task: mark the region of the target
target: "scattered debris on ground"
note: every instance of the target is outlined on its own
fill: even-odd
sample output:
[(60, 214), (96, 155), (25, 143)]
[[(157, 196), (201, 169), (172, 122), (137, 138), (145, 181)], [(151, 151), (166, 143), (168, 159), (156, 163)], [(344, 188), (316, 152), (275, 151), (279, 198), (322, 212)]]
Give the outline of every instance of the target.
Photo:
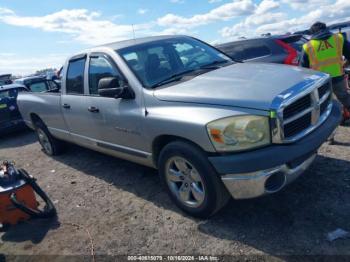
[(15, 160), (17, 166), (25, 168), (28, 172), (38, 178), (38, 182), (54, 201), (58, 214), (57, 221), (32, 220), (31, 224), (23, 223), (4, 232), (0, 232), (0, 254), (87, 255), (98, 255), (139, 254), (143, 255), (198, 254), (267, 255), (282, 259), (287, 255), (350, 255), (350, 238), (339, 238), (331, 242), (325, 236), (339, 227), (346, 231), (350, 229), (350, 172), (350, 127), (340, 127), (336, 133), (334, 145), (324, 144), (311, 168), (293, 183), (279, 193), (256, 199), (231, 202), (215, 216), (207, 220), (200, 220), (189, 217), (177, 209), (161, 187), (157, 172), (151, 169), (76, 146), (69, 146), (65, 154), (52, 158), (47, 156), (42, 152), (34, 134), (27, 132), (0, 138), (0, 159)]

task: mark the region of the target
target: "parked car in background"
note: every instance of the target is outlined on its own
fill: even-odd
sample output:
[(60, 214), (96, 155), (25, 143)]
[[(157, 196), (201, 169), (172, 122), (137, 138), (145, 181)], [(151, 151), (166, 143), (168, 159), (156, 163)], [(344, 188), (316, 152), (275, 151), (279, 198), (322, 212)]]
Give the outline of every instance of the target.
[(319, 148), (334, 131), (340, 121), (341, 115), (339, 106), (332, 98), (331, 81), (329, 75), (307, 69), (267, 63), (236, 63), (225, 54), (201, 41), (188, 36), (160, 36), (113, 43), (83, 51), (68, 59), (63, 69), (62, 88), (60, 95), (49, 93), (22, 93), (18, 99), (21, 114), (28, 126), (36, 130), (39, 142), (47, 155), (59, 155), (64, 140), (98, 151), (158, 169), (163, 183), (172, 200), (184, 211), (194, 216), (208, 217), (225, 205), (231, 196), (236, 199), (254, 198), (279, 191), (302, 174), (313, 161)]
[(342, 31), (347, 29), (348, 31), (350, 28), (350, 22), (348, 21), (349, 22), (344, 22), (340, 23), (332, 24), (328, 26), (328, 29), (332, 31)]
[(222, 44), (215, 46), (217, 48), (225, 53), (235, 60), (246, 61), (262, 62), (286, 64), (293, 65), (299, 65), (300, 56), (302, 51), (302, 45), (307, 42), (307, 39), (302, 36), (304, 35), (296, 35), (292, 35), (274, 36), (270, 36), (251, 39), (241, 40)]
[(20, 78), (22, 79), (17, 79), (13, 82), (15, 83), (26, 86), (27, 87), (29, 91), (34, 92), (40, 92), (38, 93), (45, 92), (56, 92), (60, 89), (60, 85), (54, 81), (50, 79), (47, 79), (46, 76), (29, 76), (31, 77)]
[(0, 86), (3, 85), (5, 85), (12, 84), (12, 80), (11, 79), (12, 75), (10, 74), (2, 74), (4, 75), (0, 75)]
[(22, 119), (22, 118), (18, 109), (17, 102), (16, 100), (19, 92), (27, 91), (27, 88), (22, 85), (16, 84), (12, 84), (8, 85), (0, 86), (0, 134), (8, 133), (8, 132), (17, 130), (25, 128), (25, 124)]

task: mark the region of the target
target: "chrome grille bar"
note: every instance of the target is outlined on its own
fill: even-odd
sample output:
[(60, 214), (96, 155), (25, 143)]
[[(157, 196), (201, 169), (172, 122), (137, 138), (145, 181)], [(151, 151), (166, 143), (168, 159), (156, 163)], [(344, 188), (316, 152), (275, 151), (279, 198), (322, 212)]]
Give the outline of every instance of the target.
[(285, 125), (290, 123), (296, 120), (305, 115), (313, 110), (313, 108), (308, 108), (306, 109), (301, 112), (297, 114), (292, 117), (291, 117), (286, 120), (284, 120), (283, 124)]
[[(332, 91), (330, 78), (324, 74), (320, 73), (311, 77), (287, 90), (275, 98), (272, 104), (272, 110), (276, 112), (276, 118), (271, 120), (272, 136), (272, 143), (291, 143), (297, 141), (311, 132), (326, 120), (330, 113), (333, 105), (330, 98)], [(311, 117), (310, 124), (307, 124), (305, 116), (311, 113)], [(301, 101), (307, 101), (305, 96), (310, 96), (311, 100), (311, 103), (306, 104)], [(283, 113), (287, 107), (289, 113), (287, 118), (285, 118)], [(287, 136), (285, 136), (285, 129), (287, 125), (292, 129), (287, 132)], [(329, 103), (326, 110), (324, 110), (325, 104), (329, 99)], [(292, 114), (290, 112), (295, 109), (296, 112)], [(294, 103), (295, 107), (289, 107)], [(318, 97), (321, 92), (322, 97)], [(321, 104), (323, 112), (321, 114)], [(295, 122), (295, 126), (293, 127), (293, 122)], [(305, 105), (305, 109), (301, 108)], [(301, 113), (297, 111), (302, 110)], [(302, 123), (299, 121), (305, 121)]]

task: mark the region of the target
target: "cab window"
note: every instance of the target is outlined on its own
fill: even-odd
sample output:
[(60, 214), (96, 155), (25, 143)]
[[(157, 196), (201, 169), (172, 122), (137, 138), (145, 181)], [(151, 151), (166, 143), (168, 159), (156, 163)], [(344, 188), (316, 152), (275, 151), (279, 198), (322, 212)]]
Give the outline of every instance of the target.
[(67, 75), (66, 86), (66, 93), (69, 94), (84, 94), (84, 70), (86, 58), (85, 57), (83, 58), (77, 59), (69, 62)]
[(90, 56), (89, 73), (89, 93), (92, 95), (98, 95), (98, 84), (100, 80), (101, 79), (107, 77), (116, 77), (121, 80), (122, 78), (120, 73), (116, 67), (104, 56), (92, 56), (91, 58)]

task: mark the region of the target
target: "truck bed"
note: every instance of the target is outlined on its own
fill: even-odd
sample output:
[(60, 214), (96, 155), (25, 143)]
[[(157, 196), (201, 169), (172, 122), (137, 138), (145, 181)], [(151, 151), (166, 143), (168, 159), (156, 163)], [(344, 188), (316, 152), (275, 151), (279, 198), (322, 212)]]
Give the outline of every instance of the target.
[(58, 138), (64, 139), (67, 135), (68, 137), (67, 127), (65, 123), (61, 108), (61, 93), (53, 93), (49, 92), (43, 93), (39, 93), (23, 92), (18, 95), (18, 106), (22, 115), (23, 119), (28, 126), (33, 129), (33, 122), (35, 118), (40, 116), (40, 118), (47, 126), (52, 134)]

